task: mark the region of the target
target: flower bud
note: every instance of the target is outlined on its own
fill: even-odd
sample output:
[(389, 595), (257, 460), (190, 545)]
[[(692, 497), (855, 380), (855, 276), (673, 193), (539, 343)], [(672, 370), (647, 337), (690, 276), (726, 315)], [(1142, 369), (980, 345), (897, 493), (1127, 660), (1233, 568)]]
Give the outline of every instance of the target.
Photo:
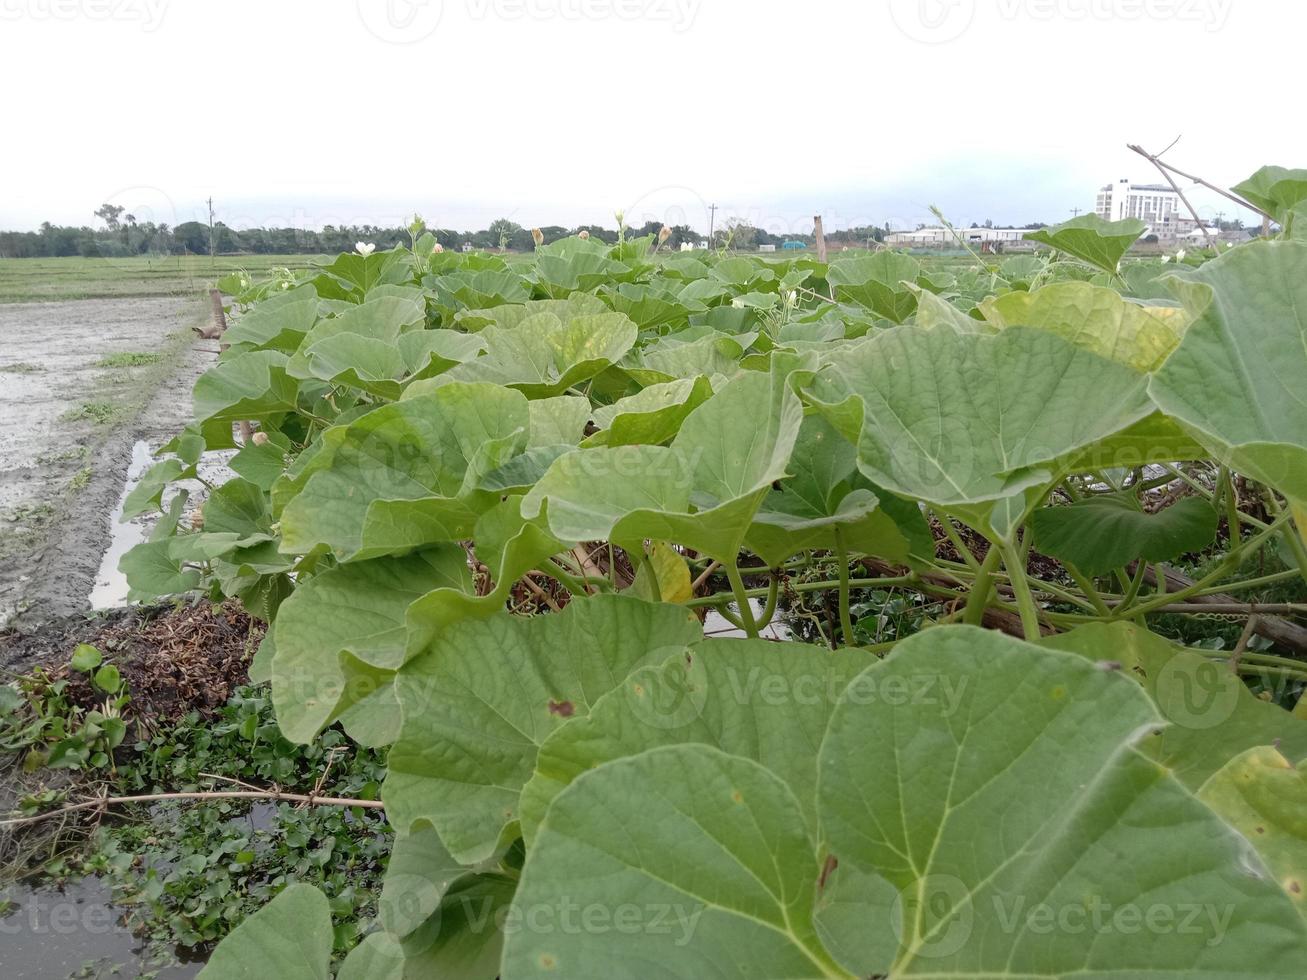
[(586, 230), (582, 229), (578, 234), (578, 238), (584, 240), (588, 240), (590, 237), (590, 233)]
[(257, 431), (252, 434), (251, 441), (256, 446), (262, 446), (268, 444), (269, 438), (265, 432), (261, 431)]
[(663, 244), (671, 237), (672, 231), (668, 226), (664, 225), (660, 230), (658, 236), (658, 244)]
[(531, 232), (532, 238), (536, 247), (540, 247), (544, 242), (544, 236), (542, 232), (539, 228), (533, 228)]
[(432, 250), (433, 254), (439, 253), (443, 253), (444, 250), (443, 245), (438, 242), (437, 241), (434, 245)]

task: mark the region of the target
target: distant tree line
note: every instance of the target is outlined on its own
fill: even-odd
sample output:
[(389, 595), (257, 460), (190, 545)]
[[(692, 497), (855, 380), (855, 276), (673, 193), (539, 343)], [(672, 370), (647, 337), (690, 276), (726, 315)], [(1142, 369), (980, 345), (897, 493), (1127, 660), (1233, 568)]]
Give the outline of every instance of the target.
[[(174, 225), (138, 220), (118, 205), (105, 204), (94, 212), (102, 226), (62, 226), (44, 222), (37, 231), (0, 231), (0, 258), (80, 256), (89, 257), (123, 257), (135, 255), (209, 254), (211, 229), (205, 222), (189, 221)], [(216, 254), (326, 254), (351, 250), (358, 241), (371, 242), (383, 248), (410, 241), (409, 228), (371, 225), (325, 225), (321, 230), (281, 227), (234, 229), (219, 221), (212, 227), (212, 247)], [(428, 228), (445, 249), (457, 249), (466, 244), (484, 250), (530, 251), (534, 246), (532, 230), (503, 217), (480, 231)], [(815, 244), (813, 234), (792, 232), (778, 234), (734, 218), (715, 230), (711, 245), (749, 251), (764, 245), (782, 246), (788, 242), (797, 242), (808, 248)], [(888, 230), (874, 225), (826, 232), (827, 244), (864, 246), (883, 241)], [(618, 230), (589, 224), (575, 227), (540, 226), (546, 244), (582, 232), (609, 244), (618, 242)], [(687, 225), (672, 225), (665, 248), (678, 249), (684, 242), (699, 246), (707, 237)], [(627, 238), (658, 234), (663, 225), (652, 220), (639, 227), (627, 227)]]

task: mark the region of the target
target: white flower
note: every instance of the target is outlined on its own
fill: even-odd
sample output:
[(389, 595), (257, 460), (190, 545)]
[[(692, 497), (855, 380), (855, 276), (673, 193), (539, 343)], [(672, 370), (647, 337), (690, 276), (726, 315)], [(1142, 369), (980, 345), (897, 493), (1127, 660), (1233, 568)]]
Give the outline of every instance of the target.
[(356, 252), (360, 255), (366, 257), (373, 253), (376, 247), (374, 243), (357, 242), (355, 248)]
[(1185, 258), (1186, 254), (1186, 250), (1181, 249), (1177, 251), (1175, 258), (1177, 262), (1182, 262)]
[(615, 217), (619, 228), (624, 227), (625, 223), (624, 218), (624, 211), (618, 210), (620, 211), (615, 212)]
[(240, 288), (245, 289), (249, 287), (249, 280), (243, 277), (239, 278), (239, 284)]
[(797, 305), (798, 299), (797, 290), (789, 290), (786, 295), (786, 303), (791, 306)]
[(287, 290), (291, 288), (291, 283), (284, 281), (280, 285), (281, 290)]
[(1160, 261), (1164, 264), (1168, 263), (1172, 260), (1170, 255), (1163, 255)]
[(732, 299), (732, 307), (738, 309), (745, 309), (745, 304), (743, 300), (739, 298)]
[(1233, 243), (1231, 242), (1226, 242), (1224, 246), (1228, 249), (1233, 247)]

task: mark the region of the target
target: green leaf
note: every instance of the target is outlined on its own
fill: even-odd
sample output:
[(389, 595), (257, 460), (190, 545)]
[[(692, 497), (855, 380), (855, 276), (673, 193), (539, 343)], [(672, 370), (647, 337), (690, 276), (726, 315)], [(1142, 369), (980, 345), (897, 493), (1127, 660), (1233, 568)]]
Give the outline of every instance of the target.
[(1271, 873), (1301, 913), (1307, 917), (1307, 776), (1301, 767), (1295, 767), (1272, 746), (1255, 747), (1234, 758), (1204, 783), (1198, 793), (1199, 798), (1251, 842)]
[(812, 753), (823, 737), (832, 709), (851, 679), (876, 660), (872, 654), (859, 650), (829, 651), (806, 645), (758, 640), (708, 640), (672, 657), (665, 664), (639, 669), (596, 702), (588, 715), (571, 720), (553, 732), (541, 745), (535, 772), (521, 794), (521, 823), (528, 845), (535, 847), (535, 836), (552, 800), (578, 777), (604, 763), (666, 745), (703, 744), (759, 762), (790, 787), (810, 832), (816, 836), (816, 773)]
[(1307, 721), (1296, 718), (1279, 706), (1259, 700), (1227, 665), (1213, 661), (1198, 651), (1185, 649), (1131, 623), (1087, 624), (1064, 634), (1045, 638), (1042, 645), (1079, 654), (1094, 662), (1116, 668), (1141, 683), (1169, 724), (1142, 741), (1139, 749), (1170, 769), (1181, 783), (1194, 790), (1233, 757), (1251, 746), (1274, 744), (1293, 761), (1307, 759)]
[[(550, 929), (516, 931), (506, 940), (502, 970), (504, 980), (543, 976), (582, 977), (650, 976), (651, 964), (662, 977), (846, 977), (823, 949), (812, 921), (819, 867), (800, 804), (786, 783), (757, 763), (701, 744), (657, 748), (601, 766), (582, 775), (555, 799), (528, 854), (513, 907), (552, 924)], [(565, 927), (572, 905), (607, 910), (606, 919), (585, 929)]]
[(566, 719), (586, 714), (593, 703), (637, 666), (661, 662), (673, 651), (699, 639), (702, 631), (694, 615), (673, 605), (655, 605), (622, 596), (602, 596), (571, 602), (561, 614), (520, 619), (503, 613), (483, 621), (465, 620), (438, 633), (424, 652), (404, 666), (395, 682), (403, 717), (401, 736), (391, 749), (383, 796), (390, 822), (403, 830), (424, 819), (433, 825), (455, 859), (468, 863), (484, 860), (497, 850), (518, 820), (518, 794), (532, 772), (539, 743)]
[(687, 415), (713, 395), (709, 378), (698, 376), (650, 385), (635, 394), (594, 410), (593, 421), (600, 430), (581, 443), (584, 447), (627, 445), (660, 445), (674, 438)]
[(340, 565), (303, 580), (280, 608), (272, 630), (276, 650), (272, 663), (273, 698), (281, 731), (292, 741), (307, 743), (323, 728), (342, 715), (353, 737), (367, 744), (389, 744), (399, 732), (390, 678), (404, 661), (407, 640), (406, 617), (410, 604), (440, 586), (470, 593), (472, 584), (465, 553), (458, 544), (446, 544), (402, 558), (386, 558)]
[(1277, 166), (1265, 166), (1246, 180), (1232, 187), (1232, 191), (1272, 216), (1277, 222), (1286, 227), (1291, 219), (1291, 213), (1297, 205), (1307, 199), (1307, 170), (1286, 168)]
[(578, 396), (564, 395), (555, 397), (532, 400), (529, 404), (529, 447), (535, 448), (565, 445), (575, 446), (582, 439), (586, 425), (591, 415), (591, 406), (589, 400)]
[(903, 323), (917, 309), (917, 295), (912, 288), (921, 272), (921, 265), (910, 256), (891, 251), (881, 251), (870, 255), (849, 259), (837, 259), (831, 263), (827, 275), (837, 300), (855, 302), (896, 323)]
[(117, 694), (122, 686), (121, 676), (118, 668), (112, 664), (107, 664), (98, 668), (93, 677), (93, 682), (95, 687), (108, 694)]
[(1114, 290), (1081, 282), (1058, 282), (1032, 292), (1015, 291), (986, 299), (980, 307), (989, 323), (1000, 328), (1019, 325), (1049, 330), (1078, 346), (1142, 372), (1154, 371), (1178, 345), (1185, 326), (1180, 310), (1173, 308), (1148, 308), (1126, 301)]
[(1086, 214), (1052, 227), (1027, 233), (1024, 237), (1028, 240), (1045, 244), (1109, 273), (1116, 273), (1122, 257), (1147, 228), (1143, 221), (1133, 218), (1109, 222), (1094, 214)]
[(202, 423), (212, 420), (227, 421), (271, 419), (295, 409), (298, 382), (286, 374), (287, 356), (279, 351), (263, 350), (244, 353), (221, 360), (197, 379), (193, 393), (193, 409), (196, 420)]
[(303, 555), (322, 543), (332, 548), (341, 560), (358, 560), (409, 551), (430, 543), (468, 538), (478, 516), (498, 499), (475, 489), (482, 476), (525, 448), (528, 436), (529, 416), (526, 399), (517, 392), (489, 384), (450, 384), (427, 394), (375, 409), (345, 427), (324, 434), (324, 446), (298, 476), (308, 476), (301, 491), (284, 508), (281, 519), (284, 551)]
[(330, 980), (329, 965), (333, 942), (330, 911), (327, 899), (316, 887), (293, 883), (263, 908), (240, 923), (215, 950), (199, 976), (203, 980), (260, 980), (274, 976), (281, 980)]
[(1215, 540), (1218, 518), (1210, 503), (1199, 497), (1186, 497), (1155, 513), (1145, 514), (1134, 492), (1095, 495), (1068, 505), (1041, 508), (1030, 515), (1036, 543), (1041, 552), (1069, 563), (1091, 576), (1104, 575), (1137, 559), (1155, 562), (1170, 560), (1184, 553), (1200, 551)]
[(1149, 391), (1155, 402), (1226, 464), (1299, 500), (1307, 499), (1307, 400), (1303, 396), (1303, 380), (1307, 373), (1307, 241), (1260, 241), (1230, 251), (1183, 278), (1170, 280), (1194, 319), (1179, 347), (1153, 377)]
[(836, 528), (843, 532), (848, 548), (899, 562), (907, 558), (909, 543), (890, 516), (879, 508), (879, 496), (864, 487), (857, 487), (856, 450), (822, 416), (805, 417), (788, 467), (792, 474), (766, 496), (747, 534), (746, 545), (770, 567), (776, 567), (793, 555), (809, 549), (834, 550)]
[(120, 523), (126, 522), (137, 516), (151, 510), (161, 509), (161, 500), (164, 489), (171, 483), (181, 479), (191, 472), (191, 468), (178, 459), (169, 458), (151, 466), (132, 489), (124, 500)]
[(318, 317), (319, 298), (312, 286), (304, 285), (291, 290), (273, 293), (253, 306), (249, 311), (238, 317), (223, 335), (222, 342), (233, 346), (246, 345), (252, 349), (271, 348), (287, 352), (295, 350), (304, 337), (312, 328)]
[(529, 317), (512, 328), (488, 327), (481, 333), (486, 345), (486, 354), (457, 366), (427, 384), (440, 384), (446, 381), (489, 382), (514, 388), (533, 398), (557, 395), (598, 374), (629, 351), (635, 343), (638, 328), (627, 317), (617, 313), (575, 316), (565, 321), (551, 313), (541, 313)]
[(83, 673), (90, 673), (102, 663), (102, 653), (94, 646), (80, 642), (75, 648), (70, 662), (73, 669)]
[(802, 408), (783, 375), (750, 372), (734, 380), (688, 415), (670, 447), (628, 446), (582, 449), (559, 458), (522, 501), (522, 515), (531, 519), (544, 513), (554, 535), (572, 541), (610, 540), (638, 554), (642, 539), (668, 540), (698, 550), (724, 561), (734, 561), (755, 512), (774, 481), (786, 476), (786, 468), (802, 419)]
[[(901, 942), (890, 976), (980, 977), (1145, 976), (1179, 968), (1188, 976), (1286, 976), (1307, 967), (1307, 927), (1276, 885), (1250, 864), (1247, 845), (1174, 779), (1132, 747), (1161, 718), (1136, 684), (1090, 662), (972, 627), (942, 626), (911, 637), (853, 682), (834, 714), (820, 754), (819, 811), (828, 846), (839, 862), (882, 874), (899, 892), (892, 913)], [(889, 711), (862, 703), (874, 692), (920, 689), (922, 679), (949, 680), (963, 692), (959, 701), (914, 697)]]
[(1076, 346), (1048, 331), (1015, 326), (992, 336), (902, 326), (876, 334), (824, 366), (804, 393), (846, 437), (857, 441), (859, 470), (877, 485), (904, 496), (955, 509), (967, 508), (984, 516), (994, 503), (1055, 482), (1068, 457), (1130, 426), (1153, 410), (1145, 394), (1146, 376)]

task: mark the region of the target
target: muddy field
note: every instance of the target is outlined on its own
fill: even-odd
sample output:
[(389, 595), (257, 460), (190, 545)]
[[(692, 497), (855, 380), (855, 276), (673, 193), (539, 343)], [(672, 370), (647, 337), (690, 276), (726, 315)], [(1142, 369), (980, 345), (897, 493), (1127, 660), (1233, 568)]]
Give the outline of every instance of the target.
[(190, 417), (190, 391), (196, 377), (214, 358), (212, 342), (196, 341), (191, 328), (207, 315), (206, 307), (195, 299), (141, 298), (0, 305), (0, 462), (0, 622), (26, 626), (85, 610), (111, 536), (111, 516), (122, 494), (129, 468), (144, 469), (151, 451), (169, 439)]

